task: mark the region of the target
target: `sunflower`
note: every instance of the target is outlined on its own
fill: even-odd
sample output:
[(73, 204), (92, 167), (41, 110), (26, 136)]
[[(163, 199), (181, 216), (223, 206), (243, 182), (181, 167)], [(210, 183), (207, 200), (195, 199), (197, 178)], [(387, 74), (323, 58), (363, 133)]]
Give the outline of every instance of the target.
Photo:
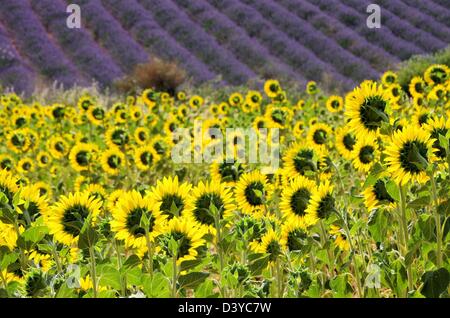
[[(205, 227), (199, 227), (194, 221), (189, 218), (177, 217), (173, 217), (168, 223), (165, 233), (162, 237), (163, 248), (170, 257), (175, 257), (177, 265), (181, 265), (185, 261), (195, 260), (199, 255), (199, 249), (207, 243), (203, 238), (207, 232)], [(177, 248), (176, 255), (174, 255), (169, 246), (169, 242), (173, 240), (177, 243)]]
[(314, 147), (321, 151), (325, 150), (328, 145), (330, 144), (332, 136), (332, 131), (331, 127), (325, 124), (321, 123), (317, 123), (310, 127), (310, 128), (307, 135), (307, 141)]
[(202, 106), (204, 102), (204, 100), (201, 96), (197, 95), (193, 95), (189, 100), (189, 106), (194, 109), (196, 109)]
[(388, 209), (392, 209), (396, 206), (394, 198), (389, 194), (386, 188), (386, 184), (387, 180), (383, 177), (380, 177), (374, 184), (366, 188), (363, 193), (364, 197), (364, 201), (366, 208), (370, 211), (377, 208), (384, 207)]
[(187, 201), (191, 188), (191, 184), (185, 183), (180, 183), (177, 176), (173, 177), (164, 177), (162, 181), (157, 181), (156, 186), (152, 187), (150, 191), (146, 194), (152, 201), (155, 205), (155, 208), (161, 213), (168, 216), (169, 220), (175, 216), (180, 216), (185, 215)]
[(81, 193), (77, 192), (75, 193), (71, 193), (67, 196), (61, 195), (58, 202), (53, 205), (44, 219), (50, 231), (50, 234), (54, 235), (54, 238), (59, 242), (69, 246), (77, 244), (79, 235), (84, 224), (89, 215), (92, 217), (92, 222), (94, 222), (100, 213), (101, 205), (100, 201), (89, 196), (89, 193), (85, 192)]
[(120, 111), (126, 110), (127, 107), (126, 104), (125, 104), (121, 102), (117, 102), (113, 104), (111, 110), (114, 114), (116, 114)]
[(120, 171), (120, 169), (124, 167), (126, 159), (124, 154), (119, 150), (116, 148), (112, 148), (102, 153), (101, 158), (101, 165), (104, 171), (109, 175), (118, 175)]
[(252, 127), (256, 130), (254, 131), (259, 131), (259, 129), (263, 129), (270, 128), (270, 124), (268, 119), (265, 117), (261, 116), (257, 116), (253, 121)]
[(81, 97), (80, 98), (77, 103), (77, 105), (81, 112), (86, 112), (89, 108), (95, 104), (93, 97), (86, 95)]
[(359, 171), (364, 172), (368, 172), (377, 161), (378, 163), (379, 157), (378, 144), (376, 138), (369, 136), (360, 136), (354, 147), (352, 154), (354, 167)]
[(140, 147), (135, 149), (134, 156), (134, 161), (136, 165), (137, 168), (142, 171), (146, 171), (153, 167), (161, 158), (161, 157), (152, 146), (146, 146), (144, 147)]
[(37, 163), (39, 167), (44, 168), (48, 167), (51, 163), (52, 159), (50, 154), (48, 152), (44, 151), (41, 151), (37, 154), (36, 159)]
[(391, 142), (387, 147), (385, 151), (387, 158), (385, 159), (388, 165), (387, 171), (390, 172), (392, 177), (397, 184), (404, 185), (410, 182), (414, 182), (425, 183), (429, 178), (426, 171), (427, 164), (433, 160), (433, 146), (434, 140), (426, 130), (413, 126), (409, 126), (400, 131), (398, 131), (393, 134)]
[(16, 169), (19, 173), (25, 174), (34, 171), (35, 167), (35, 163), (29, 158), (22, 158), (22, 160), (21, 158), (17, 164)]
[(110, 212), (114, 209), (119, 199), (126, 194), (126, 191), (122, 189), (117, 189), (110, 193), (107, 197), (107, 211)]
[(65, 139), (61, 137), (57, 136), (51, 138), (50, 139), (47, 146), (48, 150), (52, 156), (52, 157), (56, 159), (60, 159), (67, 155), (67, 154), (69, 150), (69, 146)]
[(270, 79), (266, 81), (264, 85), (264, 91), (269, 98), (275, 98), (281, 90), (281, 87), (278, 81), (276, 80)]
[(331, 225), (330, 228), (329, 233), (335, 237), (335, 239), (334, 244), (340, 249), (344, 251), (348, 251), (350, 249), (350, 245), (347, 239), (347, 237), (343, 230), (339, 227), (335, 225)]
[(70, 150), (69, 157), (70, 164), (73, 169), (79, 172), (81, 171), (88, 170), (93, 167), (96, 159), (96, 154), (98, 150), (96, 144), (86, 143), (78, 143)]
[(27, 131), (24, 129), (19, 129), (9, 132), (6, 137), (7, 139), (7, 144), (6, 144), (9, 149), (16, 153), (22, 153), (27, 152), (30, 146), (30, 141), (27, 135)]
[(272, 229), (270, 229), (261, 237), (261, 243), (254, 248), (256, 253), (261, 253), (268, 254), (269, 258), (269, 262), (274, 263), (280, 255), (286, 252), (287, 248), (287, 243), (282, 236), (281, 236), (276, 232)]
[(306, 211), (305, 211), (307, 215), (305, 219), (307, 219), (308, 223), (312, 224), (316, 223), (320, 219), (326, 219), (335, 209), (335, 200), (333, 194), (333, 190), (334, 186), (330, 185), (329, 179), (322, 183), (315, 189), (312, 191), (312, 195), (308, 204)]
[(283, 189), (281, 193), (280, 210), (285, 220), (289, 223), (293, 222), (297, 222), (303, 224), (308, 224), (308, 221), (305, 219), (306, 215), (306, 210), (308, 206), (312, 193), (315, 190), (316, 186), (315, 182), (306, 178), (302, 176), (297, 176), (289, 181), (289, 182)]
[(228, 163), (225, 161), (217, 163), (211, 164), (210, 169), (210, 174), (213, 182), (220, 183), (224, 183), (229, 186), (234, 185), (245, 171), (245, 166), (240, 163)]
[(391, 71), (387, 71), (382, 75), (381, 80), (382, 84), (386, 87), (387, 87), (397, 82), (397, 78), (398, 78), (397, 74)]
[(336, 129), (336, 144), (335, 144), (338, 151), (345, 159), (350, 160), (353, 158), (353, 152), (356, 142), (356, 138), (348, 126), (346, 126)]
[(316, 172), (318, 168), (317, 163), (322, 153), (308, 144), (302, 143), (294, 143), (286, 152), (283, 158), (284, 165), (286, 172), (286, 174), (292, 178), (300, 175), (304, 175)]
[(100, 201), (102, 203), (106, 200), (107, 196), (107, 193), (104, 187), (101, 185), (97, 183), (89, 183), (91, 184), (87, 184), (84, 190), (84, 192), (88, 193), (89, 197), (91, 197), (95, 199)]
[(419, 108), (419, 109), (424, 107), (426, 103), (424, 96), (420, 95), (415, 95), (413, 98), (413, 104), (414, 108)]
[(286, 246), (289, 251), (299, 251), (303, 249), (307, 244), (308, 233), (305, 224), (291, 220), (282, 224), (281, 229), (281, 241), (285, 242)]
[(178, 101), (185, 101), (187, 97), (187, 95), (185, 91), (181, 91), (177, 92), (176, 96)]
[(142, 97), (142, 99), (148, 108), (149, 106), (150, 110), (152, 108), (155, 106), (158, 99), (158, 94), (154, 91), (151, 89), (148, 89), (144, 90), (141, 97)]
[(186, 205), (186, 214), (194, 220), (201, 226), (206, 226), (211, 233), (215, 233), (216, 225), (215, 221), (216, 221), (215, 217), (211, 209), (213, 206), (219, 215), (219, 219), (229, 219), (233, 216), (234, 208), (232, 192), (227, 188), (225, 184), (212, 182), (208, 182), (204, 183), (200, 181), (197, 186), (193, 188)]
[(170, 139), (169, 141), (167, 137), (160, 136), (162, 135), (157, 135), (150, 140), (149, 143), (154, 150), (155, 150), (158, 155), (163, 156), (167, 154), (170, 150)]
[[(131, 247), (141, 249), (147, 247), (147, 240), (146, 236), (148, 232), (148, 238), (151, 242), (155, 241), (156, 237), (163, 233), (166, 216), (162, 215), (157, 209), (154, 209), (151, 200), (147, 197), (143, 197), (139, 192), (132, 190), (134, 191), (123, 193), (118, 199), (111, 212), (112, 213), (111, 230), (116, 233), (115, 237), (120, 240), (124, 241), (126, 247)], [(142, 227), (143, 225), (141, 220), (144, 215), (148, 221), (148, 228)]]
[(149, 140), (150, 136), (149, 130), (147, 128), (143, 127), (137, 127), (134, 132), (134, 138), (137, 144), (141, 145), (145, 145), (148, 140)]
[(10, 172), (6, 170), (0, 170), (0, 191), (3, 195), (4, 193), (10, 204), (11, 203), (14, 196), (18, 191), (19, 189), (17, 185), (17, 177), (16, 177)]
[(303, 131), (304, 133), (305, 125), (303, 121), (296, 121), (292, 129), (292, 131), (295, 137), (298, 138), (302, 137)]
[(253, 109), (258, 108), (262, 101), (262, 95), (257, 91), (255, 91), (251, 90), (250, 92), (249, 90), (245, 98), (245, 102), (251, 106), (252, 108)]
[(184, 104), (183, 104), (179, 106), (177, 110), (177, 114), (180, 119), (186, 119), (186, 116), (187, 118), (189, 112), (189, 108)]
[(344, 105), (344, 102), (342, 97), (340, 96), (333, 95), (329, 97), (326, 102), (326, 106), (329, 112), (334, 113), (336, 113), (342, 110)]
[(447, 156), (447, 152), (444, 146), (440, 142), (440, 136), (446, 137), (447, 134), (450, 129), (450, 119), (445, 120), (443, 117), (431, 117), (422, 127), (427, 131), (434, 140), (433, 145), (433, 149), (435, 149), (435, 153), (436, 157), (442, 160), (445, 160)]
[(43, 197), (51, 198), (53, 194), (53, 192), (51, 186), (47, 183), (43, 181), (40, 181), (33, 184), (33, 186), (39, 191), (39, 195)]
[(15, 165), (13, 157), (8, 154), (0, 154), (0, 170), (11, 170)]
[(243, 103), (244, 99), (243, 97), (240, 93), (234, 92), (236, 93), (231, 94), (228, 100), (229, 105), (233, 107), (235, 107), (239, 106)]
[(176, 129), (180, 127), (180, 123), (175, 117), (171, 116), (165, 120), (164, 125), (164, 130), (166, 135), (171, 136), (173, 132), (174, 133)]
[(87, 112), (87, 116), (90, 122), (97, 126), (98, 126), (102, 125), (105, 119), (106, 113), (105, 115), (105, 111), (102, 107), (98, 106), (93, 106), (95, 107), (90, 107)]
[(212, 139), (216, 139), (222, 135), (222, 126), (220, 120), (216, 119), (209, 119), (202, 122), (202, 132), (203, 140), (207, 142), (208, 142)]
[(266, 117), (270, 127), (279, 128), (283, 128), (290, 123), (291, 120), (293, 116), (292, 112), (289, 108), (285, 107), (270, 106), (266, 109), (265, 116)]
[(112, 148), (113, 147), (117, 147), (122, 148), (127, 147), (128, 143), (130, 142), (130, 138), (129, 133), (125, 128), (116, 126), (118, 127), (112, 127), (107, 130), (105, 134), (106, 143), (108, 147)]
[(450, 69), (448, 66), (441, 64), (435, 64), (428, 67), (424, 74), (425, 81), (430, 85), (444, 84), (450, 77)]
[(39, 216), (48, 214), (48, 204), (46, 196), (42, 196), (39, 190), (40, 189), (33, 185), (29, 186), (21, 187), (19, 195), (21, 200), (21, 211), (18, 218), (24, 220), (26, 224), (31, 225)]
[(430, 111), (427, 109), (423, 107), (416, 107), (414, 114), (412, 117), (412, 121), (413, 125), (416, 125), (416, 127), (421, 127), (428, 122), (429, 118), (431, 117), (430, 115)]
[(235, 187), (235, 196), (238, 207), (244, 214), (254, 214), (259, 215), (268, 213), (265, 206), (267, 201), (272, 196), (272, 187), (269, 183), (266, 176), (257, 171), (251, 171), (253, 172), (246, 173), (241, 176)]
[(380, 86), (373, 82), (367, 81), (362, 83), (359, 87), (355, 88), (353, 92), (346, 97), (346, 115), (350, 120), (349, 125), (354, 132), (358, 135), (362, 133), (366, 133), (370, 134), (377, 133), (383, 122), (389, 123), (388, 107), (389, 103), (389, 93)]
[(438, 84), (434, 86), (428, 94), (427, 97), (428, 100), (437, 101), (444, 101), (446, 97), (447, 91), (445, 86), (441, 84)]
[(423, 95), (425, 92), (425, 88), (426, 84), (424, 80), (419, 76), (416, 76), (412, 78), (409, 85), (409, 91), (412, 96)]

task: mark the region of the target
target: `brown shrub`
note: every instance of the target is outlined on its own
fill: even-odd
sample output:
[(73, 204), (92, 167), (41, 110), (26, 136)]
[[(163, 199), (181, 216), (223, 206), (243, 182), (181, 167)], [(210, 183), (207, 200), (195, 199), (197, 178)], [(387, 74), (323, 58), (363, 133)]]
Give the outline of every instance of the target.
[(143, 90), (148, 88), (152, 88), (157, 91), (164, 92), (174, 95), (178, 87), (183, 84), (186, 78), (186, 72), (182, 69), (181, 69), (177, 63), (173, 62), (164, 61), (158, 58), (150, 58), (147, 63), (139, 64), (135, 67), (131, 73), (124, 78), (116, 82), (116, 86), (122, 93), (134, 93), (139, 89)]

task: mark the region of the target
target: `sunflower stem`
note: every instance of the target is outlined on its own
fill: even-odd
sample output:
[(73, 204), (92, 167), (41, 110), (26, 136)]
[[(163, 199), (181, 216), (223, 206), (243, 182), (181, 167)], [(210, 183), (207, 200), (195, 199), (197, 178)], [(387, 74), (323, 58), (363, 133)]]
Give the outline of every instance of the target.
[(151, 241), (150, 240), (148, 230), (146, 232), (146, 238), (148, 253), (148, 267), (150, 276), (153, 277), (153, 270), (154, 266), (153, 261), (153, 245)]
[(442, 264), (442, 231), (439, 211), (438, 210), (438, 199), (436, 187), (435, 174), (435, 167), (434, 164), (432, 169), (431, 176), (431, 180), (432, 192), (434, 204), (434, 214), (436, 230), (437, 250), (437, 267), (440, 268)]
[[(122, 259), (121, 254), (119, 249), (119, 245), (116, 239), (114, 239), (113, 242), (115, 250), (117, 255), (118, 268), (119, 272), (122, 268)], [(120, 281), (122, 297), (126, 297), (127, 293), (126, 273), (125, 271), (123, 278), (121, 274), (120, 277)]]
[[(404, 258), (407, 255), (408, 251), (408, 229), (406, 213), (406, 189), (402, 184), (400, 187), (400, 208), (401, 216), (400, 214), (401, 223), (403, 234), (404, 245), (403, 246), (403, 254)], [(407, 272), (408, 286), (408, 291), (411, 291), (413, 288), (413, 284), (411, 268), (411, 264), (407, 264), (406, 268)]]
[(177, 282), (178, 276), (177, 269), (178, 271), (177, 264), (177, 254), (174, 254), (172, 258), (172, 265), (173, 267), (172, 272), (173, 270), (172, 277), (172, 287), (171, 294), (172, 298), (177, 298)]
[(96, 264), (94, 252), (94, 247), (91, 245), (90, 247), (89, 245), (90, 264), (90, 269), (93, 286), (94, 298), (97, 298), (97, 281), (96, 268)]
[(56, 248), (56, 244), (53, 242), (51, 243), (52, 249), (52, 253), (55, 260), (56, 266), (57, 266), (57, 270), (61, 275), (63, 272), (59, 256), (58, 255)]

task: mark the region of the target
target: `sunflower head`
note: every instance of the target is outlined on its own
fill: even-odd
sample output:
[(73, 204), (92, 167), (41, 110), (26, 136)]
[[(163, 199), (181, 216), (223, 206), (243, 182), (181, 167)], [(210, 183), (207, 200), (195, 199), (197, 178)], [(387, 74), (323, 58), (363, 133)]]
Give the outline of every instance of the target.
[(316, 223), (319, 219), (327, 219), (335, 210), (335, 200), (333, 194), (333, 187), (328, 180), (319, 185), (317, 189), (313, 191), (308, 207), (306, 211), (307, 216), (305, 218), (307, 224), (312, 224)]
[(266, 176), (257, 171), (246, 173), (241, 176), (238, 183), (237, 182), (235, 190), (236, 200), (239, 208), (243, 213), (250, 214), (264, 214), (265, 208), (267, 201), (271, 196), (272, 192), (272, 187), (269, 183)]

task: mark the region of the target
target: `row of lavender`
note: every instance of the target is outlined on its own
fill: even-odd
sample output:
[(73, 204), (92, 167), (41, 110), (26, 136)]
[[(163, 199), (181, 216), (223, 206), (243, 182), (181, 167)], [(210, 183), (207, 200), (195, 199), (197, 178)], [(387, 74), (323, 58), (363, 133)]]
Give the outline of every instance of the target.
[[(0, 16), (3, 28), (0, 24), (0, 81), (14, 85), (19, 90), (28, 90), (36, 76), (57, 81), (68, 87), (77, 84), (86, 85), (94, 80), (107, 87), (115, 80), (152, 55), (179, 61), (197, 83), (207, 81), (221, 75), (223, 84), (242, 84), (257, 76), (289, 78), (303, 84), (308, 80), (322, 80), (329, 77), (347, 88), (366, 78), (374, 78), (391, 65), (414, 54), (429, 52), (445, 47), (450, 41), (450, 9), (446, 0), (378, 0), (383, 9), (382, 30), (372, 30), (366, 27), (366, 7), (372, 0), (195, 0), (126, 0), (1, 0), (0, 5)], [(66, 6), (72, 2), (82, 7), (84, 28), (76, 30), (66, 28)], [(1, 55), (3, 48), (11, 49), (11, 54)]]

